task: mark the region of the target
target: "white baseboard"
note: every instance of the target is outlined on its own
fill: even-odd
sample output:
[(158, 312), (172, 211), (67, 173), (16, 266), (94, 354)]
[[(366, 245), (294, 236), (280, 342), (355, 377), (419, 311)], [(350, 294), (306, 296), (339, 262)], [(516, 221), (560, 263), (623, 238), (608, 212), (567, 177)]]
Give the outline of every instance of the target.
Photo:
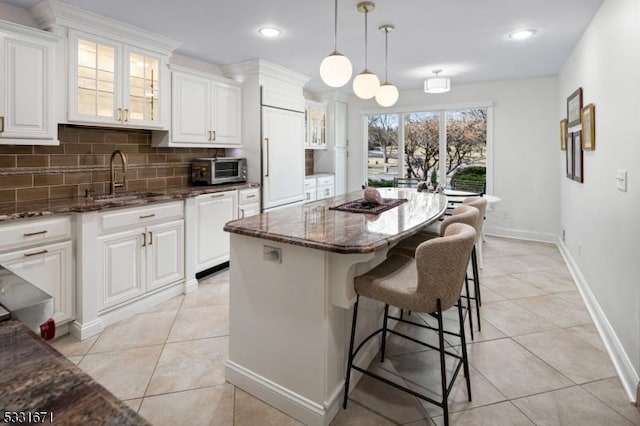
[(97, 319), (86, 323), (80, 323), (76, 321), (72, 322), (69, 327), (69, 333), (73, 336), (80, 340), (83, 340), (98, 334), (104, 329), (101, 319)]
[(558, 239), (558, 235), (553, 233), (535, 232), (523, 230), (492, 226), (485, 226), (483, 228), (485, 235), (487, 235), (526, 240), (543, 242), (552, 243), (556, 243)]
[(198, 289), (199, 284), (197, 279), (194, 277), (193, 279), (187, 280), (184, 284), (184, 294), (188, 294), (194, 292)]
[[(337, 385), (326, 401), (320, 404), (310, 400), (230, 360), (227, 360), (225, 369), (227, 381), (249, 393), (259, 399), (275, 407), (308, 426), (328, 426), (341, 408), (344, 385), (344, 380)], [(379, 351), (380, 339), (372, 339), (361, 350), (355, 361), (357, 365), (369, 365)], [(351, 374), (350, 391), (355, 387), (363, 374), (353, 370)]]
[(598, 303), (587, 282), (565, 244), (561, 241), (558, 241), (558, 246), (588, 310), (621, 381), (623, 387), (630, 401), (635, 402), (637, 397), (637, 388), (639, 380), (638, 374), (635, 370), (633, 364), (627, 355), (622, 345), (615, 332)]

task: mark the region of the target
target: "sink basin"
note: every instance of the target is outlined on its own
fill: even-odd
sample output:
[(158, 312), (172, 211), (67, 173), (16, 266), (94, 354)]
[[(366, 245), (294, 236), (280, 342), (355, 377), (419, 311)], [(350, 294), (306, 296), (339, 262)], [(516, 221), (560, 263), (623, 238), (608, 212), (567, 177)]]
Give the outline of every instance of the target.
[(93, 201), (100, 203), (107, 202), (124, 201), (128, 201), (153, 197), (165, 195), (163, 193), (145, 192), (136, 192), (134, 193), (109, 194), (94, 196)]

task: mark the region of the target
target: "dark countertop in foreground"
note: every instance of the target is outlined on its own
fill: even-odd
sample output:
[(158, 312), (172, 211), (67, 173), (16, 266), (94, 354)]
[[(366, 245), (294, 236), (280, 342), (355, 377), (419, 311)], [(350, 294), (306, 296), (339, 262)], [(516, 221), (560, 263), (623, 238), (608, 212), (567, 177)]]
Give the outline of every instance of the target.
[(376, 215), (330, 210), (329, 208), (363, 197), (363, 192), (359, 191), (340, 196), (298, 206), (294, 206), (229, 222), (225, 226), (224, 230), (228, 232), (338, 253), (369, 253), (392, 244), (413, 234), (436, 220), (445, 212), (447, 205), (447, 197), (441, 194), (419, 193), (411, 189), (381, 188), (380, 192), (383, 198), (407, 198), (407, 202)]
[(83, 197), (16, 202), (0, 203), (0, 222), (16, 219), (45, 216), (64, 213), (97, 211), (117, 207), (144, 205), (150, 203), (182, 199), (203, 194), (258, 187), (258, 184), (250, 183), (241, 183), (210, 186), (192, 186), (161, 189), (150, 191), (157, 195), (142, 198), (127, 200), (112, 200), (99, 202)]
[[(0, 322), (0, 411), (29, 413), (42, 412), (53, 413), (53, 424), (79, 425), (94, 424), (119, 426), (138, 425), (149, 425), (149, 423), (76, 366), (20, 323), (15, 321)], [(49, 423), (51, 414), (46, 414), (44, 423)]]

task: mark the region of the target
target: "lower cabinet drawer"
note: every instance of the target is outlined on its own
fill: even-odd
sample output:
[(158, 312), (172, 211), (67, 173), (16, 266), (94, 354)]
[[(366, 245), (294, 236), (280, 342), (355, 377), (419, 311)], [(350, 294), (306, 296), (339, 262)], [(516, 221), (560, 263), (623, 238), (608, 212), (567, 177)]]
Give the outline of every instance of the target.
[(334, 184), (334, 176), (319, 176), (321, 177), (317, 177), (317, 187), (326, 186), (333, 186)]
[(183, 201), (174, 201), (167, 203), (156, 203), (141, 207), (131, 207), (114, 210), (110, 210), (99, 214), (99, 226), (102, 231), (106, 231), (135, 225), (144, 226), (145, 224), (160, 220), (165, 220), (182, 219), (184, 215), (183, 205)]
[(253, 188), (247, 189), (239, 190), (238, 204), (242, 205), (255, 203), (260, 201), (260, 193), (259, 188)]
[(12, 249), (42, 244), (57, 240), (67, 239), (71, 238), (71, 218), (68, 216), (59, 216), (45, 219), (18, 221), (13, 221), (5, 225), (0, 226), (0, 251), (6, 251), (6, 249)]

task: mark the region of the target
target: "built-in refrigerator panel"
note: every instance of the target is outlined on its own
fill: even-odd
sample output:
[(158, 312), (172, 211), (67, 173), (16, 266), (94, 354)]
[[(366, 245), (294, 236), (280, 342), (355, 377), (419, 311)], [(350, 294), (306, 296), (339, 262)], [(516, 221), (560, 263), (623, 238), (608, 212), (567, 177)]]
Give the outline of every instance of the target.
[(304, 113), (291, 110), (262, 106), (262, 205), (264, 210), (304, 201)]

